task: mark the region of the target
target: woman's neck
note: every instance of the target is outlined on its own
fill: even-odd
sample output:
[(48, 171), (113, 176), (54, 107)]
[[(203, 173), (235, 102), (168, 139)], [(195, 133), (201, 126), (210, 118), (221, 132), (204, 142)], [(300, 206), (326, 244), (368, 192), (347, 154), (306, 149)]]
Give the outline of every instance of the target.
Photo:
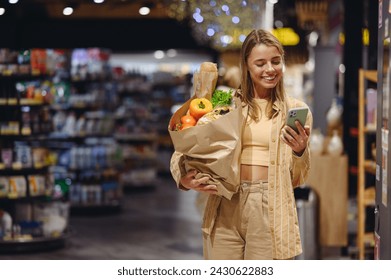
[(271, 98), (270, 97), (271, 92), (270, 89), (264, 89), (266, 88), (258, 89), (256, 87), (252, 88), (254, 89), (254, 98), (267, 99)]

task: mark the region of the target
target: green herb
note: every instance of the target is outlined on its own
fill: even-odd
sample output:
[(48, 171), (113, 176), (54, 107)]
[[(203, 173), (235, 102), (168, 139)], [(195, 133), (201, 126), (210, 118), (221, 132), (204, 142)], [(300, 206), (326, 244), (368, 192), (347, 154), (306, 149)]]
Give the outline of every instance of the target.
[(227, 91), (221, 90), (215, 90), (212, 96), (211, 103), (212, 101), (213, 108), (215, 108), (217, 106), (222, 106), (231, 105), (232, 99), (232, 90)]

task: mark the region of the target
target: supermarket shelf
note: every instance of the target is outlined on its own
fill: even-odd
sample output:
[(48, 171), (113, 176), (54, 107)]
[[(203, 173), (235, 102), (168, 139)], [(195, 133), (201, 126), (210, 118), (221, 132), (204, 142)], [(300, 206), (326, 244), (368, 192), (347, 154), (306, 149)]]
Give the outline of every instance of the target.
[(7, 240), (0, 240), (0, 253), (11, 253), (30, 252), (45, 251), (57, 249), (64, 247), (66, 243), (66, 241), (69, 237), (70, 233), (65, 233), (58, 237), (48, 237), (30, 238), (22, 237), (17, 239)]
[(370, 134), (368, 133), (372, 133), (375, 134), (376, 132), (376, 125), (374, 124), (369, 124), (364, 127), (364, 132)]
[(369, 245), (373, 247), (374, 245), (374, 233), (372, 232), (368, 232), (370, 233), (365, 233), (364, 236), (364, 243)]
[(376, 162), (372, 160), (366, 160), (364, 161), (364, 165), (365, 171), (366, 171), (370, 173), (375, 175), (376, 173)]
[(364, 71), (364, 77), (372, 82), (377, 83), (377, 72), (375, 71)]
[(372, 186), (366, 189), (365, 188), (364, 195), (364, 201), (363, 201), (365, 206), (374, 206), (375, 204), (375, 197), (376, 193), (375, 188), (376, 187)]
[(118, 133), (114, 135), (115, 139), (119, 141), (136, 141), (134, 142), (143, 141), (156, 141), (157, 139), (157, 135), (154, 133), (137, 133), (139, 134), (134, 133), (124, 134)]

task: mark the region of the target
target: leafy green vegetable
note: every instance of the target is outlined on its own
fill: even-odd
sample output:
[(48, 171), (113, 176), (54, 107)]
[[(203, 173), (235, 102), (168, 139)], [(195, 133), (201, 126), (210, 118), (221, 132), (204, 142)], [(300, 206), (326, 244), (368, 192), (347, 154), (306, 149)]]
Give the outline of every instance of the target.
[(216, 89), (218, 90), (215, 90), (212, 96), (211, 103), (212, 101), (213, 108), (215, 108), (217, 106), (222, 106), (231, 105), (232, 99), (232, 90), (226, 91)]

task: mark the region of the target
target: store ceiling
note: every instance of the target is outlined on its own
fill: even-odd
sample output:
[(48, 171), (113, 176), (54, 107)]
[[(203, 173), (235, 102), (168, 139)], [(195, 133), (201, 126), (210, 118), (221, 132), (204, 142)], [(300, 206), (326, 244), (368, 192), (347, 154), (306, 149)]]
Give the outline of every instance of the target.
[[(21, 0), (16, 4), (6, 4), (8, 9), (6, 14), (0, 17), (0, 26), (4, 40), (0, 40), (0, 46), (26, 47), (73, 47), (100, 46), (122, 51), (127, 50), (132, 51), (136, 50), (178, 48), (195, 49), (209, 46), (202, 46), (193, 38), (186, 22), (178, 22), (168, 16), (167, 5), (171, 0), (106, 0), (101, 4), (96, 4), (91, 0)], [(303, 29), (304, 25), (299, 25), (299, 19), (303, 17), (297, 12), (307, 14), (297, 9), (297, 3), (310, 3), (314, 5), (328, 0), (279, 0), (274, 7), (274, 17), (281, 20), (286, 25), (293, 27), (300, 33), (304, 34), (310, 31)], [(152, 6), (150, 15), (144, 16), (139, 15), (138, 11), (143, 3), (148, 3)], [(66, 4), (73, 4), (75, 13), (66, 17), (61, 13)], [(9, 1), (2, 0), (1, 4)], [(311, 29), (310, 24), (305, 25)]]
[[(157, 19), (168, 18), (167, 7), (173, 1), (169, 0), (106, 0), (100, 4), (93, 3), (93, 0), (21, 0), (16, 4), (7, 4), (8, 0), (1, 0), (0, 5), (8, 6), (10, 12), (15, 16), (20, 18), (25, 17), (38, 16), (42, 17), (67, 19), (71, 20), (78, 19), (144, 19)], [(275, 7), (279, 11), (278, 13), (290, 18), (296, 18), (295, 3), (306, 1), (304, 0), (279, 0)], [(147, 16), (141, 16), (138, 12), (139, 8), (147, 3), (151, 8), (151, 13)], [(66, 17), (62, 14), (62, 10), (66, 5), (71, 5), (75, 8), (72, 16)], [(323, 2), (326, 0), (312, 0), (311, 3)]]
[[(18, 4), (10, 5), (8, 6), (12, 9), (18, 9), (18, 13), (17, 16), (34, 16), (38, 15), (50, 18), (56, 18), (72, 20), (79, 19), (127, 19), (142, 18), (143, 16), (139, 15), (138, 11), (141, 6), (146, 3), (152, 7), (151, 12), (146, 18), (168, 18), (165, 8), (165, 3), (169, 2), (165, 0), (106, 0), (102, 3), (98, 4), (94, 3), (93, 0), (23, 0), (19, 0)], [(73, 16), (66, 17), (62, 14), (63, 8), (69, 5), (73, 6), (74, 10)]]

